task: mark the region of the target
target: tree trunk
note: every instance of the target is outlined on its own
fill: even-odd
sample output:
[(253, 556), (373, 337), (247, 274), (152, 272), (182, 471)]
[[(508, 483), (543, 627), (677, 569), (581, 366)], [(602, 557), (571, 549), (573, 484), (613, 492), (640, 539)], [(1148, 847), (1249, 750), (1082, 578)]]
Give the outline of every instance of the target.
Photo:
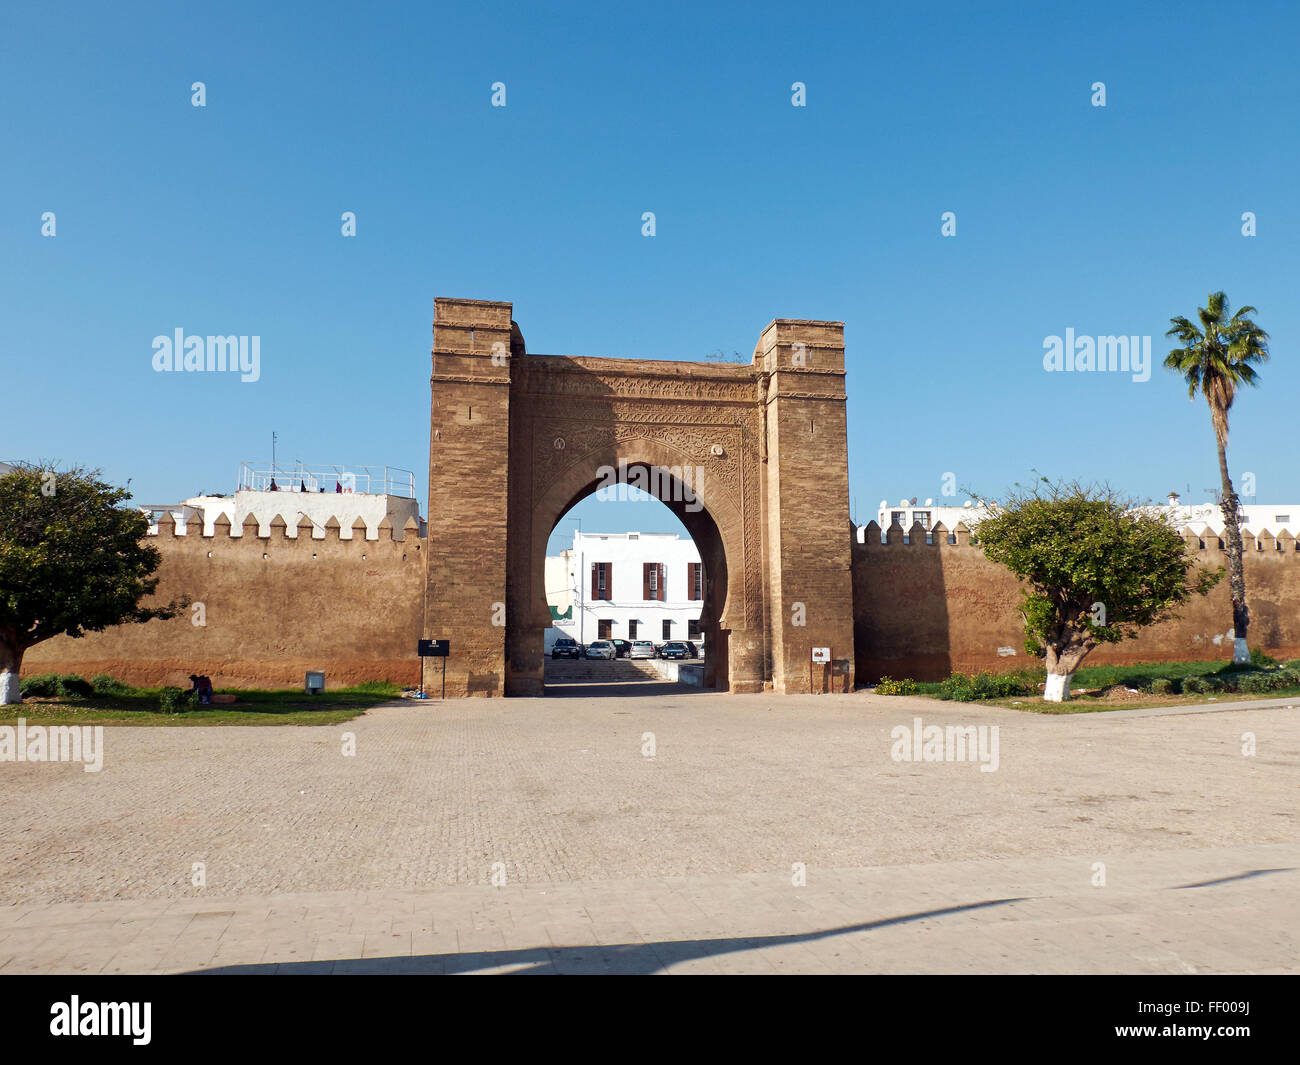
[(1047, 676), (1043, 699), (1052, 702), (1061, 702), (1070, 700), (1070, 687), (1073, 674), (1084, 659), (1095, 646), (1095, 642), (1090, 641), (1084, 633), (1066, 628), (1059, 633), (1065, 639), (1062, 647), (1049, 642), (1045, 646), (1045, 661)]
[(1225, 548), (1233, 613), (1234, 663), (1249, 663), (1250, 655), (1247, 644), (1249, 613), (1247, 605), (1242, 542), (1238, 509), (1238, 500), (1228, 470), (1226, 458), (1226, 439), (1216, 432), (1218, 448), (1218, 457), (1222, 486), (1222, 508), (1225, 532)]
[(0, 706), (17, 704), (21, 703), (20, 678), (20, 670), (23, 652), (10, 645), (7, 640), (0, 638)]

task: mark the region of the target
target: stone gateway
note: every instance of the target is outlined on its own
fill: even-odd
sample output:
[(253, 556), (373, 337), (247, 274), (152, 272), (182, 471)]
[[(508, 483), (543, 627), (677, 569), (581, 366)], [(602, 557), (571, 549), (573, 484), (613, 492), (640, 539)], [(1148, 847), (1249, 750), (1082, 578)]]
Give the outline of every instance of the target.
[[(647, 486), (682, 520), (701, 553), (707, 579), (700, 624), (707, 648), (705, 684), (732, 692), (852, 690), (854, 654), (843, 323), (778, 318), (763, 330), (749, 365), (529, 354), (508, 302), (437, 299), (432, 354), (429, 513), (423, 636), (450, 640), (447, 695), (542, 695), (544, 631), (551, 622), (543, 582), (547, 539), (571, 506), (604, 485), (613, 470)], [(834, 662), (811, 667), (811, 649), (830, 646)]]

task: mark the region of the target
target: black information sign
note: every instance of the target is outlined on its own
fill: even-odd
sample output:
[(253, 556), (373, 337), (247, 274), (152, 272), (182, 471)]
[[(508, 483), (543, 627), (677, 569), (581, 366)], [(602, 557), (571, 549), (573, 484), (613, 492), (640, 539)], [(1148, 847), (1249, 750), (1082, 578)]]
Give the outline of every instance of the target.
[(419, 639), (418, 644), (418, 656), (423, 657), (438, 657), (445, 658), (449, 656), (449, 640), (437, 640)]

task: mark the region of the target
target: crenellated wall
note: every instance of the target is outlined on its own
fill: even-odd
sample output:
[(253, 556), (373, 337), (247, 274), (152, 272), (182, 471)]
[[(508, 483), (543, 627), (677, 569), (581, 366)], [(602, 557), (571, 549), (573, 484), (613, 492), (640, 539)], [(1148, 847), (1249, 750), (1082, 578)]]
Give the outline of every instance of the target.
[[(935, 681), (955, 672), (997, 671), (1039, 664), (1026, 653), (1019, 611), (1020, 583), (1006, 568), (987, 559), (963, 524), (955, 528), (951, 545), (948, 530), (938, 523), (929, 537), (918, 523), (905, 535), (900, 527), (889, 528), (884, 544), (877, 523), (854, 530), (853, 569), (857, 671), (860, 682), (873, 683), (883, 675)], [(1243, 532), (1248, 599), (1251, 611), (1250, 644), (1280, 658), (1300, 657), (1300, 556), (1294, 536), (1264, 532), (1257, 539)], [(1209, 594), (1184, 604), (1179, 618), (1150, 627), (1135, 639), (1099, 648), (1088, 657), (1088, 664), (1232, 658), (1230, 598), (1226, 576)], [(1184, 537), (1202, 564), (1212, 568), (1227, 565), (1220, 541), (1211, 534), (1205, 542), (1189, 531)]]
[(76, 639), (58, 636), (27, 651), (24, 675), (50, 671), (77, 673), (89, 677), (102, 671), (129, 683), (145, 686), (168, 684), (187, 687), (189, 674), (208, 674), (217, 687), (301, 687), (307, 669), (325, 670), (329, 688), (370, 680), (418, 684), (421, 666), (415, 650), (422, 623), (424, 548), (415, 519), (396, 529), (385, 519), (367, 540), (364, 521), (344, 530), (336, 517), (320, 528), (305, 517), (293, 528), (279, 515), (260, 534), (257, 519), (251, 515), (236, 529), (220, 517), (206, 537), (196, 524), (179, 534), (170, 516), (163, 516), (151, 540), (163, 555), (155, 601), (165, 602), (188, 595), (195, 604), (174, 620), (116, 627)]
[[(385, 519), (367, 540), (364, 522), (345, 530), (336, 519), (315, 528), (308, 518), (291, 528), (280, 515), (260, 530), (255, 516), (233, 529), (223, 517), (204, 536), (197, 523), (182, 531), (165, 515), (150, 539), (163, 553), (157, 601), (190, 597), (194, 605), (175, 620), (121, 626), (75, 640), (61, 636), (29, 650), (24, 663), (25, 676), (48, 671), (111, 675), (132, 684), (187, 686), (189, 673), (208, 674), (218, 687), (301, 687), (306, 670), (323, 669), (330, 688), (376, 679), (415, 685), (421, 676), (415, 645), (423, 630), (439, 634), (445, 622), (433, 616), (424, 625), (425, 543), (413, 518), (399, 530)], [(955, 671), (1004, 670), (1038, 664), (1023, 650), (1019, 583), (1007, 569), (988, 560), (962, 524), (950, 536), (940, 523), (928, 538), (922, 527), (889, 529), (885, 543), (875, 522), (846, 532), (852, 542), (853, 637), (858, 681), (872, 684), (883, 675), (935, 681)], [(1250, 644), (1280, 658), (1300, 657), (1300, 553), (1293, 535), (1264, 533), (1257, 538), (1243, 533), (1251, 619)], [(1185, 604), (1178, 619), (1153, 626), (1136, 639), (1094, 650), (1088, 663), (1231, 658), (1231, 603), (1226, 578), (1208, 594)], [(1212, 568), (1227, 564), (1220, 541), (1210, 533), (1204, 542), (1190, 531), (1185, 538), (1202, 563)]]

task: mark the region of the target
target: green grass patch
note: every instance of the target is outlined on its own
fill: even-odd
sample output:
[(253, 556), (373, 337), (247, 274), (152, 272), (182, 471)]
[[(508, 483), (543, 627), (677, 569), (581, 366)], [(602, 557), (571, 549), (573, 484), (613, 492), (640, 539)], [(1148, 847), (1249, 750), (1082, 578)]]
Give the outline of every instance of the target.
[(1083, 666), (1072, 676), (1072, 699), (1061, 704), (1042, 701), (1040, 685), (1046, 677), (1043, 668), (1004, 673), (956, 674), (941, 682), (893, 681), (882, 694), (919, 694), (943, 700), (984, 703), (1041, 713), (1066, 714), (1189, 704), (1300, 696), (1300, 659), (1281, 664), (1257, 651), (1248, 666), (1218, 660)]
[[(329, 725), (353, 719), (372, 707), (398, 699), (401, 687), (387, 682), (368, 682), (357, 686), (310, 695), (298, 690), (218, 690), (219, 694), (233, 694), (238, 700), (235, 704), (185, 707), (161, 688), (130, 688), (124, 685), (99, 685), (86, 696), (60, 695), (49, 698), (33, 697), (18, 705), (0, 708), (0, 724), (14, 724), (22, 717), (29, 725), (46, 724), (176, 726), (253, 725)], [(165, 701), (175, 709), (165, 713), (160, 704)]]

